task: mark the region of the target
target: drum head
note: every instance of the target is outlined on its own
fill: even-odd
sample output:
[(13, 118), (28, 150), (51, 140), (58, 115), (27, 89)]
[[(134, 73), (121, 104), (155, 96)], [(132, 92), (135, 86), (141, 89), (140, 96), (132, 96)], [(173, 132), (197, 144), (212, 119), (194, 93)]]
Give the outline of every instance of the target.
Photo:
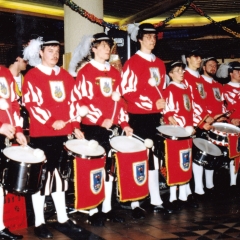
[(185, 128), (179, 126), (171, 125), (163, 125), (158, 127), (157, 126), (157, 130), (161, 133), (166, 136), (169, 136), (179, 138), (189, 137), (192, 135), (188, 133), (185, 129)]
[(139, 152), (145, 150), (146, 150), (146, 148), (145, 144), (141, 141), (133, 137), (123, 136), (116, 136), (110, 140), (110, 145), (116, 150), (120, 152), (125, 153)]
[(24, 147), (20, 146), (10, 146), (12, 147), (8, 147), (3, 150), (3, 154), (8, 158), (15, 161), (27, 163), (38, 163), (43, 162), (46, 158), (44, 154), (39, 156), (38, 157), (35, 153), (34, 155), (34, 150), (37, 150), (27, 146)]
[(74, 139), (72, 140), (68, 140), (65, 144), (66, 148), (71, 151), (71, 152), (76, 154), (80, 156), (89, 157), (101, 157), (103, 154), (104, 156), (105, 151), (103, 147), (99, 145), (95, 148), (93, 148), (90, 146), (89, 145), (89, 141), (85, 139)]
[(212, 143), (204, 139), (199, 138), (195, 138), (194, 140), (193, 138), (193, 142), (196, 147), (204, 152), (205, 152), (210, 155), (215, 156), (221, 156), (222, 154), (221, 150), (216, 146)]
[(240, 132), (240, 128), (237, 127), (231, 124), (225, 123), (213, 123), (212, 126), (213, 126), (215, 130), (225, 133), (230, 134), (239, 134)]

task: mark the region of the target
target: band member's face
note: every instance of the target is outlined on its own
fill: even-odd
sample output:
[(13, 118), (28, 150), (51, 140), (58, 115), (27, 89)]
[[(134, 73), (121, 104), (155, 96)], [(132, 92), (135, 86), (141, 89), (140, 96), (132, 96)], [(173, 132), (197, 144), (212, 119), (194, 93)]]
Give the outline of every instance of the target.
[(42, 60), (42, 63), (44, 66), (53, 67), (56, 65), (59, 59), (59, 46), (45, 46), (43, 50), (40, 51), (40, 55)]
[(141, 47), (141, 51), (145, 53), (151, 53), (151, 52), (154, 48), (156, 44), (156, 34), (144, 34), (142, 39), (139, 39), (139, 40)]
[(214, 77), (217, 71), (217, 63), (215, 61), (211, 60), (207, 62), (205, 66), (203, 66), (203, 70), (205, 75), (207, 75), (211, 77)]
[(240, 70), (234, 70), (232, 71), (234, 72), (230, 73), (231, 79), (232, 82), (236, 82), (240, 83)]
[(200, 56), (193, 56), (195, 55), (192, 56), (187, 58), (188, 66), (189, 68), (196, 71), (199, 67), (200, 69), (201, 62), (202, 60)]
[(181, 83), (183, 81), (184, 77), (184, 69), (181, 67), (176, 67), (171, 71), (170, 70), (169, 75), (174, 82)]
[(97, 47), (93, 47), (92, 50), (94, 53), (94, 59), (98, 62), (103, 63), (110, 58), (110, 46), (108, 42), (102, 41)]

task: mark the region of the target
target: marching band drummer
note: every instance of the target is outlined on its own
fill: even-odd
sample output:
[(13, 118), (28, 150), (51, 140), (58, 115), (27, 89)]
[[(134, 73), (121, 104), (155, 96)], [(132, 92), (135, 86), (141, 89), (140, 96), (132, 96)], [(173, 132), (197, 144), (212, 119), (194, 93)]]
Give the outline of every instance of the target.
[[(171, 80), (168, 86), (164, 92), (164, 96), (166, 100), (166, 107), (164, 111), (164, 121), (166, 124), (177, 125), (186, 128), (190, 136), (194, 133), (193, 122), (193, 106), (191, 92), (189, 88), (183, 83), (184, 77), (184, 64), (180, 60), (169, 62), (167, 68), (169, 76)], [(188, 196), (192, 194), (189, 184), (192, 176), (192, 163), (191, 159), (192, 138), (184, 140), (173, 140), (176, 147), (174, 153), (174, 157), (171, 157), (170, 153), (165, 154), (165, 162), (168, 161), (167, 166), (170, 166), (172, 162), (175, 165), (173, 175), (179, 176), (170, 184), (170, 199), (169, 201), (173, 203), (175, 209), (181, 209), (182, 205), (187, 204)], [(179, 196), (177, 199), (177, 185), (179, 185)], [(180, 154), (182, 151), (184, 155)], [(167, 151), (166, 147), (164, 151)]]
[[(202, 61), (201, 54), (198, 49), (191, 49), (187, 51), (186, 50), (185, 55), (182, 55), (182, 61), (186, 64), (184, 78), (184, 82), (186, 86), (190, 88), (194, 105), (194, 126), (198, 126), (196, 134), (197, 137), (201, 137), (202, 129), (208, 130), (212, 129), (211, 124), (214, 120), (208, 113), (206, 107), (207, 106), (206, 99), (206, 93), (204, 92), (204, 88), (203, 79), (200, 75), (199, 71)], [(202, 185), (203, 167), (193, 162), (192, 166), (193, 170), (194, 179), (195, 185), (195, 192), (198, 194), (203, 194), (203, 188), (197, 187)], [(195, 195), (190, 195), (191, 202), (193, 207), (198, 207), (198, 205), (194, 196)]]
[[(156, 128), (161, 124), (160, 121), (163, 115), (159, 112), (165, 107), (165, 101), (162, 96), (162, 92), (166, 85), (165, 78), (166, 71), (163, 61), (156, 57), (152, 52), (156, 44), (157, 33), (155, 27), (151, 24), (146, 23), (139, 25), (133, 24), (128, 26), (128, 31), (131, 35), (131, 39), (139, 43), (141, 48), (124, 64), (121, 86), (121, 91), (123, 96), (127, 103), (127, 110), (129, 114), (129, 123), (131, 127), (133, 127), (135, 134), (144, 139), (149, 138), (154, 140), (157, 132)], [(173, 213), (173, 208), (169, 202), (163, 202), (160, 195), (159, 184), (159, 156), (152, 154), (152, 148), (149, 157), (149, 162), (148, 181), (151, 207), (153, 212), (159, 212), (163, 210), (169, 213)], [(133, 218), (145, 218), (145, 210), (139, 207), (139, 202), (132, 202), (131, 205), (133, 211), (132, 214)], [(154, 146), (156, 152), (158, 146)]]
[[(224, 98), (227, 104), (227, 110), (236, 110), (231, 114), (230, 119), (230, 123), (234, 125), (239, 127), (240, 125), (240, 107), (239, 109), (240, 99), (239, 95), (240, 91), (240, 64), (238, 61), (234, 61), (227, 64), (226, 63), (221, 64), (216, 74), (218, 78), (229, 78), (229, 82), (223, 86), (223, 92)], [(234, 187), (237, 183), (237, 173), (238, 169), (235, 169), (234, 159), (230, 159), (230, 186)]]
[[(227, 111), (224, 105), (223, 90), (222, 85), (215, 80), (216, 74), (218, 67), (218, 62), (216, 58), (212, 57), (208, 57), (203, 59), (202, 58), (201, 68), (202, 70), (203, 86), (204, 91), (206, 108), (209, 115), (214, 119), (218, 118), (222, 114)], [(212, 193), (214, 189), (213, 177), (214, 171), (213, 169), (205, 169), (205, 180), (206, 190), (210, 193)], [(196, 179), (198, 175), (195, 178), (195, 192), (201, 195), (205, 193), (203, 187), (203, 183), (200, 179)], [(226, 121), (226, 117), (222, 117), (217, 120), (219, 122)], [(220, 163), (220, 159), (215, 161), (216, 165)], [(202, 134), (201, 137), (204, 138), (204, 134)], [(203, 175), (203, 166), (202, 168), (202, 173)], [(202, 132), (206, 132), (204, 129)], [(205, 137), (206, 139), (206, 134)]]
[(20, 115), (22, 116), (23, 120), (23, 127), (24, 133), (25, 135), (29, 135), (28, 128), (29, 130), (29, 115), (26, 109), (22, 104), (22, 87), (24, 79), (23, 73), (21, 72), (26, 70), (28, 62), (27, 61), (23, 59), (23, 51), (22, 47), (16, 46), (14, 46), (8, 50), (7, 57), (7, 66), (9, 69), (14, 78), (15, 82), (15, 91), (19, 98), (18, 101), (20, 105)]
[[(27, 141), (25, 137), (22, 132), (22, 119), (19, 112), (19, 105), (17, 101), (17, 95), (14, 90), (15, 82), (12, 76), (10, 71), (6, 68), (0, 65), (0, 84), (1, 88), (0, 93), (0, 149), (3, 150), (6, 147), (5, 142), (5, 138), (12, 139), (15, 137), (17, 142), (21, 145), (27, 145)], [(1, 184), (0, 191), (0, 239), (21, 239), (24, 237), (21, 235), (16, 235), (10, 232), (5, 226), (3, 221), (4, 199), (4, 190)], [(3, 162), (5, 158), (1, 150), (0, 156), (1, 160), (1, 166), (3, 166)], [(0, 172), (2, 173), (3, 168)]]
[(63, 145), (67, 141), (69, 136), (74, 132), (76, 137), (83, 138), (83, 135), (78, 128), (79, 124), (79, 119), (73, 119), (70, 123), (68, 120), (74, 117), (71, 111), (70, 96), (74, 84), (74, 80), (68, 72), (56, 65), (59, 59), (60, 43), (52, 37), (46, 38), (40, 37), (36, 39), (32, 39), (28, 45), (24, 50), (24, 59), (29, 61), (29, 65), (34, 66), (25, 76), (24, 82), (22, 90), (23, 94), (23, 101), (30, 115), (30, 145), (34, 148), (39, 148), (43, 150), (46, 156), (47, 162), (45, 165), (46, 174), (42, 181), (42, 186), (39, 192), (32, 194), (32, 200), (35, 217), (35, 225), (34, 232), (37, 237), (42, 238), (52, 238), (53, 235), (46, 226), (44, 216), (44, 208), (45, 196), (51, 194), (56, 209), (58, 222), (55, 227), (60, 231), (72, 231), (77, 233), (81, 232), (81, 228), (75, 224), (67, 217), (65, 198), (65, 192), (67, 189), (67, 183), (63, 180), (59, 171), (59, 167), (60, 161), (67, 161), (68, 157)]
[(77, 47), (69, 66), (69, 72), (76, 75), (76, 64), (91, 53), (91, 60), (79, 70), (73, 92), (76, 107), (83, 105), (87, 106), (89, 110), (88, 114), (81, 120), (81, 130), (84, 134), (85, 138), (89, 140), (94, 139), (104, 148), (107, 155), (106, 164), (106, 178), (104, 182), (105, 192), (105, 198), (102, 204), (102, 215), (97, 208), (90, 209), (89, 213), (88, 222), (94, 226), (104, 226), (104, 220), (109, 220), (115, 222), (124, 222), (125, 220), (121, 217), (115, 214), (111, 206), (111, 202), (113, 182), (114, 178), (111, 174), (112, 158), (109, 156), (111, 148), (109, 141), (109, 138), (113, 133), (109, 129), (119, 124), (125, 132), (127, 136), (131, 136), (133, 131), (128, 124), (128, 117), (127, 113), (124, 109), (125, 105), (118, 91), (119, 86), (121, 79), (120, 73), (107, 62), (110, 57), (110, 51), (113, 41), (104, 33), (97, 33), (92, 36), (84, 36), (78, 47)]

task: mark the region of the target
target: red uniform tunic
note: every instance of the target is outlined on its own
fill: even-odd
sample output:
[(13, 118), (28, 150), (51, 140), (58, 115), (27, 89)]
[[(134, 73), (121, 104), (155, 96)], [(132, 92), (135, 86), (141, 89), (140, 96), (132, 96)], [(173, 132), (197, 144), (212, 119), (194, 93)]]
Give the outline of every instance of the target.
[(111, 67), (108, 63), (101, 64), (92, 59), (88, 64), (83, 67), (78, 73), (73, 93), (74, 97), (77, 101), (77, 104), (75, 104), (76, 109), (81, 106), (84, 105), (88, 106), (89, 112), (86, 117), (82, 118), (82, 123), (88, 125), (96, 125), (101, 126), (105, 119), (113, 119), (113, 124), (117, 125), (120, 124), (122, 128), (128, 125), (128, 116), (125, 110), (124, 111), (125, 106), (124, 102), (122, 98), (118, 101), (114, 101), (112, 98), (112, 93), (118, 90), (121, 78), (119, 72), (115, 68)]
[[(123, 68), (123, 73), (121, 85), (121, 90), (124, 97), (127, 102), (128, 106), (128, 113), (139, 114), (159, 113), (159, 111), (156, 107), (156, 101), (162, 97), (162, 90), (166, 87), (165, 80), (165, 76), (166, 72), (164, 62), (158, 58), (156, 58), (153, 54), (149, 55), (145, 54), (139, 51), (129, 59), (125, 64)], [(156, 86), (152, 86), (148, 83), (150, 78), (154, 78), (156, 82)]]
[(226, 111), (223, 100), (224, 100), (223, 95), (223, 89), (222, 85), (211, 78), (208, 77), (204, 75), (202, 75), (203, 80), (204, 90), (206, 94), (206, 98), (207, 108), (208, 113), (213, 117)]
[(239, 108), (240, 102), (240, 83), (230, 82), (223, 86), (223, 94), (224, 98), (227, 103), (227, 110), (231, 110), (235, 109), (235, 111), (231, 114), (230, 118), (232, 119), (237, 118), (235, 119), (240, 119), (240, 106)]
[(193, 110), (191, 93), (190, 89), (186, 87), (187, 86), (183, 84), (179, 84), (175, 82), (170, 82), (170, 83), (164, 92), (164, 96), (166, 100), (166, 107), (164, 113), (164, 118), (166, 123), (168, 124), (168, 119), (171, 115), (177, 121), (178, 125), (182, 127), (189, 126), (193, 126)]
[[(0, 107), (0, 127), (3, 123), (7, 123), (12, 125), (16, 127), (16, 132), (22, 132), (22, 125), (23, 121), (21, 117), (20, 116), (20, 109), (19, 105), (17, 101), (18, 97), (14, 89), (15, 85), (15, 81), (10, 71), (6, 68), (2, 66), (0, 66), (0, 100), (1, 98)], [(3, 105), (8, 106), (8, 108), (4, 109)]]
[(79, 123), (76, 118), (70, 123), (66, 124), (66, 125), (63, 129), (55, 131), (51, 125), (57, 120), (67, 121), (72, 118), (76, 117), (76, 113), (74, 112), (73, 105), (71, 101), (71, 94), (74, 84), (74, 80), (67, 71), (63, 69), (56, 66), (52, 69), (39, 64), (38, 66), (32, 69), (26, 74), (22, 91), (23, 93), (23, 101), (26, 107), (29, 112), (31, 122), (30, 123), (30, 136), (33, 137), (56, 136), (62, 136), (67, 135), (72, 133), (74, 127), (79, 127)]
[(184, 79), (186, 86), (190, 88), (194, 104), (194, 126), (199, 125), (201, 125), (203, 121), (206, 117), (208, 114), (206, 107), (206, 95), (204, 87), (204, 83), (203, 80), (197, 71), (190, 70), (187, 66), (186, 71), (184, 74)]

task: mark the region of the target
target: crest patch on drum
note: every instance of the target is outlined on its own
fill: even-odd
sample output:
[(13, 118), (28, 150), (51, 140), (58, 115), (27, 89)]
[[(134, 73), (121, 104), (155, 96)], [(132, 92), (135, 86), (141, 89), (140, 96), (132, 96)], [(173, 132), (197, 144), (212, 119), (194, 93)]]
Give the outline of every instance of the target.
[(134, 179), (137, 185), (141, 186), (142, 185), (146, 182), (146, 161), (141, 161), (143, 162), (139, 162), (133, 163), (133, 167)]
[(183, 149), (185, 150), (180, 150), (180, 168), (184, 171), (188, 171), (190, 168), (191, 160), (190, 162), (191, 156), (191, 149)]
[(90, 173), (90, 179), (91, 179), (90, 183), (90, 187), (92, 191), (94, 194), (98, 194), (101, 190), (103, 185), (103, 174), (104, 169), (102, 168), (94, 170), (93, 169)]

